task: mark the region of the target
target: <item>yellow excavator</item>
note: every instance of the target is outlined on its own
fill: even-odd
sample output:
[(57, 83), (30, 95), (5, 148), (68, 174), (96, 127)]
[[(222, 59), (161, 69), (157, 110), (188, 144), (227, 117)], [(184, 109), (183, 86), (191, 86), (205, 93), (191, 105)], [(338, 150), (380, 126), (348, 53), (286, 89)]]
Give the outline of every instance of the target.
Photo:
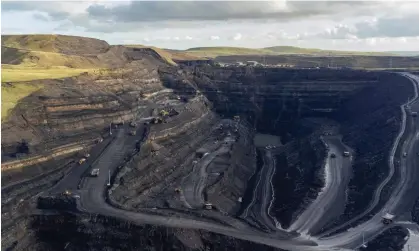
[(165, 110), (161, 110), (160, 113), (161, 116), (165, 116), (170, 115), (168, 114), (170, 113)]

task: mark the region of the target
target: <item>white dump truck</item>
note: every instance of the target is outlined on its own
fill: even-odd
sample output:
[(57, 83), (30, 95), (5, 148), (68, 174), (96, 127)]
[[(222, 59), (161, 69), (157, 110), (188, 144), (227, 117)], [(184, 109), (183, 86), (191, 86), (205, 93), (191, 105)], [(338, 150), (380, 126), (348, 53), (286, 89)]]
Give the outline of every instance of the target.
[(91, 172), (91, 176), (93, 177), (97, 177), (99, 174), (99, 169), (97, 168), (93, 169)]
[(204, 208), (208, 210), (212, 210), (213, 206), (211, 203), (205, 203), (204, 206)]
[(387, 224), (385, 225), (392, 223), (394, 219), (395, 215), (388, 213), (387, 213), (382, 216), (382, 220), (383, 224)]
[(350, 156), (350, 152), (348, 151), (344, 151), (343, 154), (344, 157), (349, 157)]

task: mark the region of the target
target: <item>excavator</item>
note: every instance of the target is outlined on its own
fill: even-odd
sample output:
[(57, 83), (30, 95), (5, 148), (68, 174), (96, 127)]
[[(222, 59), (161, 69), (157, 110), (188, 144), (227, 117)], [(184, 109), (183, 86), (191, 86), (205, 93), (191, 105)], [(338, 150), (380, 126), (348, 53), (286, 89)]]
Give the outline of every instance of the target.
[(161, 116), (163, 117), (169, 115), (169, 112), (165, 110), (161, 110), (160, 113)]

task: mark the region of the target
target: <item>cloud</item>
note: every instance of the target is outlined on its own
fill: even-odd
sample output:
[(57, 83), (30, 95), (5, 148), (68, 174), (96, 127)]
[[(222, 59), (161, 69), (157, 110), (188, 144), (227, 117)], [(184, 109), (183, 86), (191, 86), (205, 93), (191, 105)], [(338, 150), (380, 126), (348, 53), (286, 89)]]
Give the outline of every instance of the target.
[(69, 20), (76, 26), (83, 27), (88, 31), (97, 32), (128, 31), (137, 30), (151, 22), (180, 21), (214, 21), (237, 20), (276, 20), (287, 21), (327, 15), (333, 15), (352, 12), (358, 15), (363, 12), (368, 12), (374, 6), (380, 5), (380, 3), (367, 1), (348, 2), (324, 1), (308, 1), (304, 2), (281, 0), (274, 1), (159, 1), (85, 1), (81, 2), (75, 1), (52, 2), (40, 1), (12, 2), (2, 2), (2, 12), (33, 10), (43, 12), (55, 21)]
[(210, 40), (218, 40), (221, 38), (218, 36), (210, 36)]
[(240, 40), (242, 39), (242, 34), (240, 33), (239, 33), (235, 34), (235, 36), (233, 38), (233, 40), (237, 40), (235, 41)]
[(417, 15), (413, 15), (401, 17), (385, 17), (377, 19), (373, 21), (368, 21), (360, 22), (355, 25), (356, 30), (357, 30), (356, 34), (361, 38), (376, 37), (412, 37), (419, 36), (419, 12)]
[(400, 37), (402, 38), (419, 36), (419, 24), (419, 13), (417, 15), (413, 15), (401, 17), (385, 17), (369, 19), (357, 22), (351, 25), (343, 24), (338, 24), (331, 28), (327, 28), (321, 32), (305, 34), (302, 38), (307, 39), (317, 38), (324, 39), (366, 39), (371, 38), (396, 37)]

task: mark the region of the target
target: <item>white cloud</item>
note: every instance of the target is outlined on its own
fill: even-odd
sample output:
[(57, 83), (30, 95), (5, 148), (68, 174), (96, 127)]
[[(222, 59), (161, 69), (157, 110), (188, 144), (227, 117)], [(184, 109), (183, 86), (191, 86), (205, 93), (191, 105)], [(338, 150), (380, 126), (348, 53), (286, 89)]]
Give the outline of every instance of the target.
[(367, 38), (366, 41), (367, 44), (372, 46), (375, 45), (376, 45), (377, 41), (377, 39), (375, 38)]
[(233, 38), (233, 40), (241, 40), (242, 38), (242, 34), (240, 33), (236, 33), (236, 34)]
[(218, 36), (213, 36), (215, 35), (211, 36), (210, 35), (210, 40), (218, 40), (221, 38)]

